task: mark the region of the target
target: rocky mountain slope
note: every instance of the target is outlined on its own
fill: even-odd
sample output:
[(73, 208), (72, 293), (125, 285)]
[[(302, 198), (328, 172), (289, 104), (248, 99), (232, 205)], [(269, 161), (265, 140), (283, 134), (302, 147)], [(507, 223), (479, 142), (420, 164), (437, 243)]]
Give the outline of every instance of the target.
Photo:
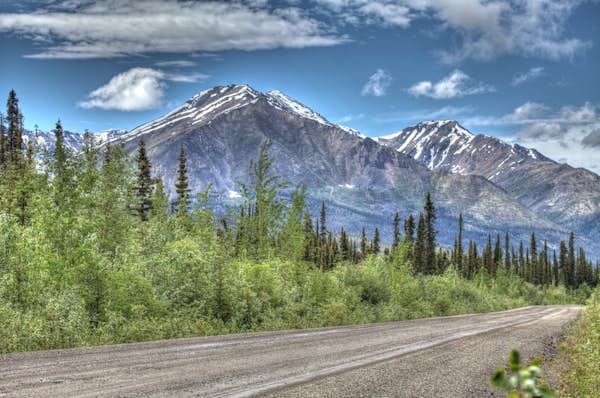
[(478, 237), (492, 225), (500, 232), (509, 229), (519, 236), (525, 236), (534, 226), (554, 236), (565, 232), (513, 199), (502, 189), (480, 176), (464, 176), (443, 171), (431, 171), (412, 158), (363, 136), (354, 130), (337, 126), (302, 104), (277, 91), (262, 93), (244, 85), (214, 88), (200, 93), (167, 115), (140, 126), (119, 138), (130, 152), (134, 153), (140, 139), (144, 139), (156, 173), (162, 176), (167, 186), (173, 187), (179, 148), (183, 144), (188, 155), (190, 180), (194, 190), (202, 190), (210, 183), (215, 193), (215, 202), (221, 205), (234, 204), (240, 198), (238, 181), (246, 181), (248, 161), (256, 158), (261, 142), (271, 139), (276, 172), (294, 185), (303, 184), (307, 187), (313, 211), (316, 215), (319, 202), (324, 199), (329, 205), (331, 226), (339, 228), (342, 224), (356, 234), (364, 224), (371, 232), (374, 226), (384, 227), (383, 234), (390, 236), (392, 212), (400, 211), (403, 216), (421, 209), (425, 193), (431, 191), (439, 207), (440, 235), (444, 243), (450, 244), (454, 238), (456, 219), (460, 211), (465, 212), (469, 235)]
[(516, 144), (510, 145), (497, 138), (484, 135), (475, 135), (468, 131), (455, 121), (430, 121), (417, 124), (392, 135), (378, 138), (378, 142), (391, 147), (418, 160), (432, 170), (444, 170), (465, 175), (480, 175), (503, 188), (509, 195), (537, 213), (569, 229), (573, 229), (582, 234), (600, 239), (600, 177), (588, 170), (558, 163), (546, 157), (534, 149), (525, 148)]
[[(260, 145), (267, 139), (271, 140), (276, 172), (293, 185), (302, 184), (307, 187), (311, 211), (317, 215), (321, 200), (328, 202), (330, 226), (335, 229), (344, 226), (356, 235), (364, 225), (371, 234), (375, 226), (381, 227), (384, 240), (390, 240), (392, 214), (398, 210), (403, 217), (421, 210), (425, 193), (431, 191), (438, 208), (440, 242), (451, 245), (456, 231), (458, 213), (465, 214), (465, 237), (483, 242), (487, 233), (510, 231), (514, 240), (527, 240), (531, 229), (553, 242), (566, 238), (567, 228), (552, 221), (537, 203), (532, 203), (501, 184), (516, 167), (523, 170), (543, 163), (547, 167), (563, 167), (533, 150), (507, 145), (492, 137), (474, 136), (454, 122), (430, 122), (407, 129), (398, 134), (373, 140), (352, 129), (334, 124), (306, 106), (278, 91), (259, 92), (246, 85), (217, 86), (200, 93), (166, 115), (137, 127), (129, 132), (115, 130), (96, 134), (97, 140), (101, 145), (122, 142), (129, 153), (135, 153), (140, 140), (144, 138), (155, 172), (173, 192), (179, 149), (183, 144), (187, 154), (190, 182), (193, 190), (200, 191), (210, 185), (213, 193), (211, 203), (219, 212), (241, 201), (238, 182), (246, 181), (249, 161), (256, 158)], [(74, 150), (81, 146), (80, 137), (72, 137)], [(42, 139), (51, 145), (52, 134)], [(586, 246), (595, 245), (586, 239)], [(594, 226), (591, 218), (587, 224)]]

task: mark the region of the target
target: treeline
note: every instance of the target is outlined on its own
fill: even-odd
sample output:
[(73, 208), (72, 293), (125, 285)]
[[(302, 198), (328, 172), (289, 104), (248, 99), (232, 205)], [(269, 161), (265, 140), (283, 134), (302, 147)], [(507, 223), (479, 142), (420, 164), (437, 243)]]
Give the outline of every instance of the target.
[[(475, 311), (488, 311), (535, 303), (579, 301), (590, 292), (585, 286), (597, 283), (597, 269), (592, 277), (582, 249), (575, 257), (572, 238), (566, 251), (558, 255), (558, 279), (548, 260), (548, 250), (526, 249), (523, 259), (511, 252), (509, 266), (503, 266), (507, 252), (484, 249), (482, 256), (473, 247), (464, 254), (459, 243), (452, 252), (436, 245), (435, 207), (428, 194), (422, 215), (408, 217), (402, 226), (399, 214), (394, 219), (394, 238), (391, 247), (383, 246), (377, 228), (369, 239), (364, 229), (359, 237), (329, 230), (325, 203), (316, 219), (308, 212), (305, 188), (296, 186), (288, 201), (280, 193), (290, 186), (273, 173), (273, 160), (269, 155), (269, 141), (262, 146), (256, 161), (249, 165), (249, 181), (239, 185), (245, 202), (222, 218), (215, 216), (208, 205), (210, 187), (196, 195), (190, 190), (185, 150), (181, 147), (174, 196), (167, 192), (161, 179), (154, 174), (143, 139), (133, 160), (120, 145), (97, 146), (92, 135), (86, 133), (82, 150), (73, 154), (66, 146), (60, 121), (55, 125), (56, 144), (51, 152), (23, 136), (23, 119), (16, 94), (11, 90), (0, 128), (0, 347), (0, 351), (66, 347), (231, 332), (392, 320)], [(571, 293), (560, 286), (549, 286), (562, 281), (575, 290)], [(541, 286), (535, 288), (518, 275)]]

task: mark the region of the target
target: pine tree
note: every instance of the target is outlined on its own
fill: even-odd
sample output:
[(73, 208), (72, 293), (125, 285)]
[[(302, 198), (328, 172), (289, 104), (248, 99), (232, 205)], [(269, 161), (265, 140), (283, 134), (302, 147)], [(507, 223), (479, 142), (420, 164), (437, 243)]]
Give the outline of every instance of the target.
[(574, 234), (572, 231), (569, 236), (568, 246), (567, 263), (567, 286), (571, 288), (576, 288), (575, 269), (575, 253)]
[(404, 241), (407, 247), (408, 259), (414, 263), (414, 240), (415, 226), (415, 222), (414, 218), (412, 214), (410, 214), (404, 223)]
[(510, 240), (508, 231), (505, 234), (504, 256), (504, 266), (507, 271), (510, 270), (511, 264), (511, 263)]
[(175, 188), (177, 196), (172, 206), (175, 213), (182, 214), (186, 214), (188, 210), (190, 203), (189, 195), (191, 191), (189, 188), (188, 172), (187, 167), (187, 159), (183, 145), (181, 145), (178, 160), (177, 180), (175, 184)]
[(502, 252), (500, 240), (500, 236), (501, 235), (497, 234), (495, 242), (493, 257), (493, 262), (492, 266), (494, 275), (496, 273), (498, 266), (502, 264)]
[(488, 236), (487, 243), (482, 254), (482, 259), (484, 268), (487, 270), (490, 275), (493, 275), (494, 268), (493, 263), (493, 256), (491, 236), (489, 233)]
[(537, 277), (538, 273), (537, 248), (537, 244), (536, 237), (534, 232), (531, 233), (530, 245), (529, 250), (530, 248), (530, 254), (531, 264), (529, 270), (528, 280), (533, 282), (539, 284), (540, 282)]
[(0, 111), (0, 170), (6, 170), (8, 158), (7, 153), (7, 142), (8, 144), (6, 133), (6, 129), (4, 116)]
[(326, 218), (326, 205), (324, 201), (322, 203), (320, 214), (320, 228), (319, 235), (320, 233), (321, 244), (324, 245), (326, 244), (327, 235)]
[(67, 160), (68, 155), (64, 143), (64, 131), (60, 119), (56, 123), (54, 131), (55, 139), (55, 146), (53, 156), (55, 164), (55, 175), (59, 181), (65, 171)]
[(463, 262), (463, 242), (462, 244), (463, 236), (463, 217), (462, 212), (459, 215), (459, 225), (458, 234), (456, 239), (455, 246), (453, 262), (455, 263), (458, 270), (462, 270)]
[(372, 252), (375, 254), (379, 254), (380, 252), (380, 236), (379, 229), (376, 227), (374, 231), (374, 235), (372, 243)]
[(340, 251), (341, 259), (345, 261), (350, 259), (351, 255), (351, 249), (347, 234), (343, 227), (341, 228), (340, 237)]
[(400, 243), (400, 217), (398, 212), (395, 212), (393, 222), (393, 234), (392, 246), (391, 248), (393, 253), (397, 250)]
[(22, 136), (23, 132), (23, 117), (19, 109), (19, 101), (14, 90), (11, 90), (7, 102), (7, 116), (6, 116), (8, 125), (7, 134), (7, 149), (9, 162), (18, 167), (21, 165), (23, 152), (23, 140)]
[(139, 216), (141, 221), (144, 222), (148, 220), (148, 215), (152, 207), (152, 200), (151, 200), (154, 188), (154, 181), (151, 175), (151, 163), (147, 155), (145, 144), (145, 142), (142, 138), (139, 142), (137, 161), (137, 181), (134, 189), (137, 202), (134, 206), (135, 213)]
[(425, 213), (425, 248), (425, 256), (424, 258), (425, 274), (433, 274), (437, 272), (436, 257), (436, 232), (435, 228), (436, 212), (430, 193), (427, 192), (424, 209)]
[(366, 257), (367, 253), (367, 241), (365, 227), (363, 226), (362, 228), (360, 242), (360, 247), (361, 255), (364, 259)]
[(413, 263), (415, 272), (420, 273), (425, 273), (429, 270), (426, 269), (426, 257), (425, 253), (426, 243), (426, 233), (425, 218), (421, 212), (418, 219), (416, 237), (415, 239), (413, 253)]

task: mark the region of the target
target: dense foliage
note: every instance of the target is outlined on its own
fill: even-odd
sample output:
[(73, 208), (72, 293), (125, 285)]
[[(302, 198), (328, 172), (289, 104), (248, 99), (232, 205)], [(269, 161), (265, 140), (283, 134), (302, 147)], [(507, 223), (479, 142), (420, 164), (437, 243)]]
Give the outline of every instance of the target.
[(573, 327), (565, 345), (565, 357), (562, 365), (566, 369), (562, 376), (560, 396), (578, 398), (594, 398), (600, 396), (600, 342), (600, 289), (597, 289), (587, 303), (582, 316)]
[[(249, 166), (250, 180), (241, 186), (245, 202), (225, 217), (217, 217), (207, 205), (211, 187), (194, 196), (189, 189), (184, 148), (180, 154), (176, 189), (173, 201), (153, 171), (142, 140), (133, 160), (118, 146), (97, 147), (88, 133), (82, 153), (72, 153), (64, 146), (60, 121), (56, 126), (56, 144), (52, 152), (23, 140), (23, 120), (15, 93), (9, 95), (6, 124), (0, 126), (0, 352), (54, 348), (245, 331), (323, 326), (497, 310), (524, 305), (584, 300), (597, 278), (582, 250), (576, 258), (570, 241), (563, 263), (556, 260), (551, 268), (546, 247), (539, 256), (533, 247), (526, 257), (488, 248), (480, 255), (472, 242), (467, 253), (463, 253), (461, 238), (450, 252), (435, 245), (435, 207), (428, 194), (423, 214), (408, 217), (401, 235), (399, 217), (394, 217), (395, 232), (393, 246), (383, 248), (377, 229), (370, 241), (364, 233), (355, 239), (343, 230), (338, 234), (328, 229), (326, 203), (315, 221), (307, 211), (305, 190), (298, 186), (286, 202), (280, 192), (288, 185), (273, 174), (268, 141), (261, 149), (256, 162)], [(580, 263), (581, 273), (573, 272)]]

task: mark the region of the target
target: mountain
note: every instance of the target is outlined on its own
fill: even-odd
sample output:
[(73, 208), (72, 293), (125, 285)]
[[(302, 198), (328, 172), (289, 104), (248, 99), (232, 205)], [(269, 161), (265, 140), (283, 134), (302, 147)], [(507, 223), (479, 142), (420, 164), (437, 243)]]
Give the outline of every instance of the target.
[(484, 135), (474, 135), (454, 120), (423, 122), (394, 134), (378, 138), (378, 142), (391, 147), (419, 161), (432, 170), (443, 170), (464, 175), (480, 175), (501, 187), (511, 196), (527, 207), (560, 225), (596, 240), (600, 237), (600, 177), (588, 170), (558, 163), (546, 157), (534, 149), (525, 148), (516, 144), (510, 145), (497, 138)]
[(260, 145), (267, 139), (271, 140), (275, 171), (293, 185), (306, 185), (312, 212), (316, 215), (321, 200), (325, 200), (329, 208), (329, 227), (338, 228), (343, 225), (357, 235), (364, 224), (371, 234), (375, 226), (383, 227), (383, 236), (390, 238), (392, 214), (397, 210), (404, 217), (421, 209), (426, 192), (431, 191), (438, 208), (440, 237), (443, 243), (452, 244), (460, 211), (465, 214), (467, 236), (481, 238), (491, 224), (498, 233), (510, 229), (516, 237), (525, 238), (534, 226), (546, 236), (557, 237), (565, 232), (512, 198), (502, 189), (480, 176), (465, 176), (442, 171), (432, 171), (414, 159), (362, 135), (357, 131), (332, 123), (306, 106), (278, 91), (259, 92), (246, 85), (216, 87), (202, 92), (168, 114), (142, 125), (115, 139), (123, 142), (127, 151), (135, 153), (139, 142), (143, 138), (155, 172), (163, 178), (167, 187), (173, 187), (179, 150), (182, 145), (187, 152), (190, 183), (194, 190), (203, 190), (210, 184), (214, 193), (213, 203), (220, 211), (239, 202), (239, 181), (246, 181), (249, 161), (256, 158)]
[[(247, 181), (249, 162), (257, 157), (260, 146), (267, 139), (271, 140), (275, 171), (294, 186), (300, 184), (306, 185), (311, 213), (317, 214), (322, 200), (328, 204), (328, 226), (336, 230), (343, 226), (356, 236), (364, 225), (370, 235), (376, 225), (380, 227), (384, 241), (391, 241), (391, 220), (396, 210), (403, 218), (421, 211), (425, 194), (431, 192), (438, 209), (438, 230), (441, 244), (453, 244), (459, 212), (465, 215), (465, 238), (483, 243), (487, 234), (511, 232), (513, 241), (522, 239), (528, 241), (531, 230), (555, 244), (566, 237), (568, 228), (544, 212), (544, 205), (527, 198), (531, 193), (522, 187), (539, 184), (511, 176), (512, 170), (528, 171), (530, 176), (552, 172), (568, 166), (557, 164), (534, 150), (508, 145), (493, 137), (475, 136), (453, 121), (423, 123), (393, 135), (373, 140), (348, 127), (336, 125), (308, 107), (279, 91), (259, 92), (246, 85), (229, 85), (205, 90), (167, 114), (129, 131), (111, 130), (96, 134), (96, 142), (103, 145), (121, 142), (129, 153), (134, 154), (143, 137), (156, 175), (161, 176), (173, 194), (180, 146), (187, 152), (190, 184), (195, 192), (211, 187), (211, 204), (220, 214), (241, 202), (239, 183)], [(565, 186), (577, 193), (585, 183), (579, 180), (589, 175), (575, 169), (574, 181), (564, 172)], [(580, 241), (592, 253), (600, 253), (600, 244), (584, 237)], [(596, 231), (595, 219), (591, 216), (581, 222), (580, 230)], [(81, 137), (73, 137), (73, 148), (81, 145)], [(564, 211), (573, 211), (567, 204)], [(541, 192), (545, 183), (539, 182)], [(43, 139), (51, 142), (51, 135)]]
[[(48, 151), (50, 153), (54, 152), (56, 137), (54, 131), (35, 131), (25, 130), (24, 133), (23, 138), (26, 143), (33, 139), (35, 144), (40, 152)], [(79, 152), (82, 148), (84, 144), (84, 134), (67, 131), (64, 131), (64, 138), (65, 146), (71, 151), (75, 153)], [(124, 134), (129, 133), (125, 130), (120, 130), (113, 129), (93, 134), (95, 144), (100, 145), (110, 141), (114, 141)]]

